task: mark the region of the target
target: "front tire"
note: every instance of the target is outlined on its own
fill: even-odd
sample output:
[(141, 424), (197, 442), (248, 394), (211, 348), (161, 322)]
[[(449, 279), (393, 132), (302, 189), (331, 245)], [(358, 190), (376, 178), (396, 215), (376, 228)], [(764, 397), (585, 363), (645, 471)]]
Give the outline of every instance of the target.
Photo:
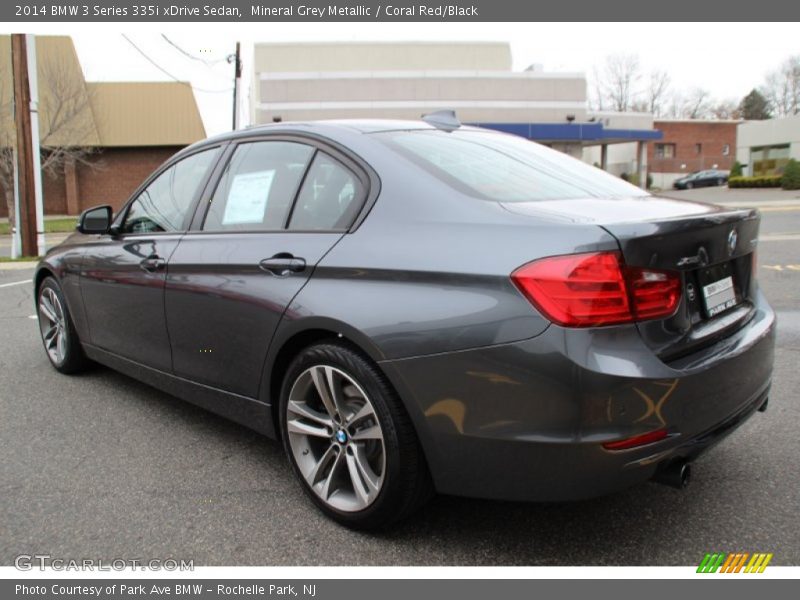
[(59, 284), (54, 277), (46, 277), (38, 289), (37, 306), (37, 312), (41, 338), (49, 360), (55, 369), (62, 373), (70, 374), (82, 371), (90, 364), (83, 351), (69, 311)]
[(282, 385), (279, 414), (283, 444), (295, 474), (309, 497), (327, 516), (348, 527), (359, 529), (376, 529), (385, 527), (409, 515), (430, 497), (431, 485), (423, 454), (411, 422), (395, 392), (385, 377), (373, 363), (351, 348), (342, 344), (326, 343), (311, 346), (302, 351), (290, 365)]

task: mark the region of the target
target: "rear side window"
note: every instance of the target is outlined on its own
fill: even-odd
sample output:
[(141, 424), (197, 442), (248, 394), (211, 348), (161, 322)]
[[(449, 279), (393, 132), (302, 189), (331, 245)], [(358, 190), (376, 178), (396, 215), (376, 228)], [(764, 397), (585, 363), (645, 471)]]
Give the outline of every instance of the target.
[(349, 226), (359, 208), (362, 191), (361, 183), (351, 171), (333, 158), (322, 152), (318, 152), (305, 179), (290, 220), (289, 228), (295, 230), (329, 230), (344, 229)]
[(237, 147), (226, 168), (212, 197), (203, 228), (209, 231), (250, 230), (279, 230), (283, 229), (294, 199), (314, 151), (312, 147), (301, 143), (280, 141), (246, 142)]
[(622, 196), (626, 197), (647, 195), (644, 191), (603, 171), (557, 151), (516, 136), (469, 130), (454, 132), (420, 130), (378, 133), (374, 135), (394, 150), (446, 183), (463, 192), (483, 199), (504, 202), (521, 202), (596, 197)]

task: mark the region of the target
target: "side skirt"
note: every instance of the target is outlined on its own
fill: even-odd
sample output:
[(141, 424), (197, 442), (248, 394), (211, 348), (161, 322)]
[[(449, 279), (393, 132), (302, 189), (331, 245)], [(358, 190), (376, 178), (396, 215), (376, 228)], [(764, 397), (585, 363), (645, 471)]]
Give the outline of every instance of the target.
[(183, 400), (240, 424), (272, 438), (276, 436), (270, 405), (255, 399), (228, 392), (198, 383), (143, 365), (97, 347), (83, 343), (83, 349), (89, 358), (97, 362)]

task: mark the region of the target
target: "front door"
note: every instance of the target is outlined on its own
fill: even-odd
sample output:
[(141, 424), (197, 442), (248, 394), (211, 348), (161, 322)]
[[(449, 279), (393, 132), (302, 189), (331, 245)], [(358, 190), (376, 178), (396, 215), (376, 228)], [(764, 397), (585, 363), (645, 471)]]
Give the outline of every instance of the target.
[(80, 286), (89, 326), (91, 344), (118, 355), (166, 372), (172, 372), (171, 356), (164, 311), (164, 289), (167, 263), (185, 230), (191, 208), (210, 169), (219, 153), (218, 147), (190, 155), (167, 167), (150, 182), (125, 209), (125, 216), (114, 233), (100, 236), (89, 248), (84, 257)]

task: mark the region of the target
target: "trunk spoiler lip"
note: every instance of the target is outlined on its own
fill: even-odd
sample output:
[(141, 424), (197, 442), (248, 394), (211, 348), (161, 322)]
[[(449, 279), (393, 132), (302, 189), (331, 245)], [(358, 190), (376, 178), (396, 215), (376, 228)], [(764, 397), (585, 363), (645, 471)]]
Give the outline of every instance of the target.
[[(739, 220), (745, 220), (759, 217), (759, 210), (754, 207), (733, 207), (705, 202), (658, 195), (646, 196), (612, 196), (572, 198), (553, 200), (535, 200), (520, 202), (497, 202), (501, 207), (514, 215), (580, 225), (595, 225), (603, 228), (617, 226), (629, 226), (639, 224), (691, 221), (695, 224), (705, 220), (709, 226)], [(599, 209), (595, 215), (582, 213), (577, 210), (593, 203), (605, 204), (612, 213), (614, 208), (624, 209), (627, 205), (640, 210), (637, 215), (629, 216), (601, 214), (607, 212)], [(650, 201), (662, 211), (655, 210), (653, 215), (647, 215), (646, 206)], [(674, 208), (673, 214), (664, 214), (665, 209)]]

